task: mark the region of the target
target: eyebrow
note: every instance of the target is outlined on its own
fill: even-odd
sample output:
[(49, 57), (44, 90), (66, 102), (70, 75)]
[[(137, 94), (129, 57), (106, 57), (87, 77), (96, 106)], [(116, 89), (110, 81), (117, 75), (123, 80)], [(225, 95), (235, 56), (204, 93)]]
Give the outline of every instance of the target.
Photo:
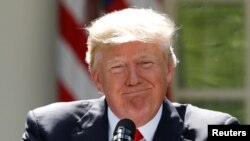
[(123, 57), (115, 57), (107, 61), (107, 65), (114, 64), (112, 63), (124, 62), (125, 60), (125, 58)]
[(144, 53), (140, 53), (136, 58), (137, 59), (141, 59), (150, 57), (148, 58), (158, 60), (161, 58), (158, 56), (156, 56), (151, 53), (147, 52), (142, 52)]
[[(135, 59), (137, 60), (138, 58), (138, 60), (141, 59), (148, 58), (156, 60), (160, 60), (160, 57), (159, 56), (155, 56), (152, 54), (148, 52), (142, 52), (144, 53), (139, 53), (141, 54), (137, 55)], [(115, 57), (107, 61), (107, 66), (112, 65), (110, 64), (116, 63), (125, 62), (126, 58), (127, 57), (121, 57), (117, 56), (119, 57)]]

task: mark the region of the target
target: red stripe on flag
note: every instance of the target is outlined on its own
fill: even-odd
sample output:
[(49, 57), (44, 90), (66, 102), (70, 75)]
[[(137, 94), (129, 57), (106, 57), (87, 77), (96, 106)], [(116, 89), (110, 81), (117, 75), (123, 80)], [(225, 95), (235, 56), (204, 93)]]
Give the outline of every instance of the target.
[(65, 86), (62, 82), (63, 81), (59, 81), (58, 79), (57, 83), (58, 89), (58, 100), (61, 101), (72, 101), (77, 99), (74, 97), (73, 96)]
[(129, 6), (124, 0), (114, 0), (106, 7), (105, 11), (106, 9), (106, 13), (107, 11), (108, 13), (116, 10), (120, 10), (126, 8), (130, 7)]
[(71, 14), (62, 3), (59, 3), (59, 29), (62, 36), (70, 45), (70, 46), (74, 52), (77, 57), (83, 65), (84, 67), (85, 65), (85, 69), (89, 67), (88, 66), (86, 62), (84, 61), (85, 57), (86, 49), (87, 51), (86, 42), (86, 35), (85, 35), (83, 30), (83, 26), (81, 26), (79, 22), (78, 24), (77, 22)]

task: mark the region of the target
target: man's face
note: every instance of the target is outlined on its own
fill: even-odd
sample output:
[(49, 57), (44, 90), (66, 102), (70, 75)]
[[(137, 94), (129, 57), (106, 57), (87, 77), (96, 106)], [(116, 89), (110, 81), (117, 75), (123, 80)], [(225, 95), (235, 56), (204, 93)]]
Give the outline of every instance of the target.
[(116, 47), (101, 49), (101, 58), (96, 69), (97, 70), (92, 71), (92, 76), (99, 91), (101, 91), (106, 97), (107, 102), (109, 106), (116, 116), (117, 116), (121, 119), (126, 118), (132, 119), (138, 127), (144, 124), (154, 117), (162, 103), (164, 99), (167, 89), (167, 87), (170, 82), (172, 78), (173, 72), (173, 68), (169, 69), (167, 61), (162, 50), (158, 47), (153, 44), (148, 44), (140, 42), (128, 42), (120, 45)]

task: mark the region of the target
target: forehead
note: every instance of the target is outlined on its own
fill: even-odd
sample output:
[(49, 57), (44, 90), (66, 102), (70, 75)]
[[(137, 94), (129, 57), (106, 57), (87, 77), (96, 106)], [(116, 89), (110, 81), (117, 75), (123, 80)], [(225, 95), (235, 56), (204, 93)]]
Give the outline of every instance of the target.
[(154, 57), (159, 57), (159, 56), (163, 50), (158, 46), (155, 44), (150, 43), (134, 42), (128, 42), (130, 43), (125, 43), (115, 46), (108, 47), (103, 51), (102, 55), (104, 55), (103, 57), (107, 59), (118, 60), (120, 59), (118, 58), (130, 57), (137, 58)]

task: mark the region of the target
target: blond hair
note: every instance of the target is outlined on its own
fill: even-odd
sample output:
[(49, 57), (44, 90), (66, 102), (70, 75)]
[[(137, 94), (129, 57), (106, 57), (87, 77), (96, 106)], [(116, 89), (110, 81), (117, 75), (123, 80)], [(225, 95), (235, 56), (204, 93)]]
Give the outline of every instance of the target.
[(86, 61), (89, 65), (90, 69), (93, 69), (96, 65), (99, 59), (97, 53), (98, 55), (98, 48), (105, 47), (111, 45), (126, 43), (127, 42), (138, 41), (146, 43), (155, 43), (161, 46), (166, 48), (171, 55), (175, 66), (177, 62), (175, 55), (171, 46), (172, 44), (174, 34), (176, 29), (174, 24), (167, 15), (161, 14), (156, 12), (151, 9), (146, 9), (129, 8), (113, 12), (105, 15), (92, 22), (90, 26), (86, 28), (89, 34), (87, 42), (88, 50), (86, 54)]

